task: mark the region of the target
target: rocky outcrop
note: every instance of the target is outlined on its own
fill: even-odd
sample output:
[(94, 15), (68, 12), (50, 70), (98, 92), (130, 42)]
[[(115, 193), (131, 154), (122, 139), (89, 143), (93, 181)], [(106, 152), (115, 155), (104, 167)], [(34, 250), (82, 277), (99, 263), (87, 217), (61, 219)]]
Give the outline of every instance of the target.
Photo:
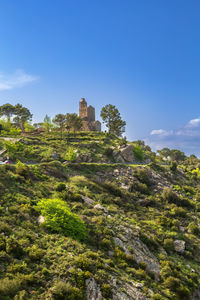
[[(144, 262), (146, 265), (147, 270), (153, 273), (155, 277), (156, 280), (158, 280), (160, 276), (160, 273), (161, 267), (157, 259), (151, 252), (145, 244), (141, 241), (137, 235), (134, 235), (132, 230), (123, 226), (120, 226), (120, 230), (119, 231), (118, 236), (113, 237), (113, 239), (116, 245), (117, 246), (123, 249), (125, 253), (129, 255), (133, 255), (137, 263)], [(131, 248), (131, 253), (130, 251)]]
[(174, 243), (174, 247), (175, 251), (179, 253), (183, 253), (185, 250), (185, 241), (181, 240), (175, 240)]
[(132, 145), (129, 145), (123, 148), (118, 151), (113, 151), (113, 156), (116, 162), (121, 163), (130, 162), (130, 163), (135, 161), (134, 153), (133, 149), (134, 149)]
[(86, 280), (86, 294), (87, 300), (101, 300), (103, 299), (101, 291), (99, 287), (94, 279), (95, 278), (91, 278)]
[(115, 300), (144, 300), (148, 299), (144, 296), (142, 292), (143, 286), (143, 284), (139, 283), (132, 282), (126, 283), (115, 279), (117, 278), (112, 278), (111, 281), (113, 288), (112, 293), (113, 291), (113, 295), (112, 299)]
[(132, 162), (135, 161), (134, 153), (133, 149), (134, 151), (133, 145), (129, 145), (127, 146), (121, 150), (121, 155), (124, 159), (124, 160), (128, 162)]

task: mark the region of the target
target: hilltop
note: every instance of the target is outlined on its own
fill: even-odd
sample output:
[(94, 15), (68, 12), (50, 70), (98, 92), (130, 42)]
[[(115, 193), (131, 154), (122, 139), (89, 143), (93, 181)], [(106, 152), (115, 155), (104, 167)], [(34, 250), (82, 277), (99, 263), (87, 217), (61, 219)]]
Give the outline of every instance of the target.
[(17, 164), (0, 166), (0, 194), (1, 198), (0, 243), (1, 276), (0, 281), (0, 300), (16, 299), (85, 299), (89, 300), (112, 299), (118, 300), (171, 299), (199, 299), (200, 257), (200, 230), (199, 226), (200, 208), (200, 183), (199, 160), (194, 157), (180, 159), (169, 164), (140, 141), (132, 142), (105, 133), (91, 132), (78, 132), (74, 133), (64, 133), (62, 140), (59, 134), (54, 133), (35, 135), (28, 134), (15, 140), (1, 141), (1, 148), (6, 150), (8, 156)]

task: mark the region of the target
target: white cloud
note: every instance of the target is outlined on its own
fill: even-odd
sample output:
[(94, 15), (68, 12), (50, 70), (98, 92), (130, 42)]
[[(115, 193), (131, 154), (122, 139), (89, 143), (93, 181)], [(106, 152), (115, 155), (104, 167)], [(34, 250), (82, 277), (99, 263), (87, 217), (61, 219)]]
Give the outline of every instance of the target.
[(151, 147), (154, 151), (162, 148), (167, 147), (171, 149), (178, 149), (185, 152), (187, 154), (194, 154), (200, 157), (200, 118), (195, 118), (186, 123), (183, 127), (176, 129), (168, 131), (167, 131), (163, 129), (155, 129), (151, 131), (149, 135), (145, 140), (146, 143), (151, 146)]
[(190, 120), (186, 126), (187, 127), (198, 127), (200, 124), (200, 118), (198, 118)]
[(159, 130), (152, 130), (150, 134), (151, 135), (160, 135), (167, 134), (167, 131), (166, 131), (162, 129), (157, 129)]
[(16, 88), (22, 87), (28, 83), (32, 82), (38, 79), (38, 77), (26, 73), (22, 70), (16, 70), (14, 73), (10, 74), (6, 74), (2, 72), (0, 72), (0, 91), (6, 90), (10, 90)]

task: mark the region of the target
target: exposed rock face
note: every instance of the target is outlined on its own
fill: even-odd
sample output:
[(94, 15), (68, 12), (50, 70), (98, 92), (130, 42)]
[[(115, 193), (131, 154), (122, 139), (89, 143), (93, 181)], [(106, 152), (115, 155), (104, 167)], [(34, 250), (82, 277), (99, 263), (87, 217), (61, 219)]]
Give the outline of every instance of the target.
[(134, 155), (133, 149), (134, 149), (132, 145), (129, 145), (127, 146), (121, 150), (121, 155), (124, 159), (125, 161), (129, 162), (133, 162), (135, 160)]
[(116, 245), (124, 250), (125, 253), (131, 255), (130, 251), (128, 250), (131, 248), (135, 259), (137, 263), (144, 262), (146, 265), (148, 270), (154, 274), (156, 280), (158, 280), (160, 276), (160, 273), (161, 267), (156, 257), (152, 254), (148, 248), (139, 238), (139, 237), (135, 236), (130, 228), (126, 228), (122, 226), (120, 226), (120, 235), (119, 233), (117, 238), (116, 236), (113, 238)]
[(86, 288), (87, 286), (86, 292), (87, 300), (102, 300), (103, 298), (99, 287), (94, 279), (95, 278), (91, 278), (86, 280)]
[(135, 160), (133, 149), (133, 146), (131, 145), (129, 145), (125, 147), (118, 151), (113, 151), (113, 156), (116, 162), (121, 163), (130, 162), (134, 162)]
[(132, 282), (126, 283), (117, 281), (114, 277), (112, 280), (112, 286), (114, 287), (112, 293), (113, 291), (113, 300), (145, 300), (147, 299), (143, 294), (142, 292), (143, 284), (139, 284)]
[(185, 241), (181, 240), (175, 240), (174, 243), (174, 248), (176, 252), (183, 253), (185, 250)]

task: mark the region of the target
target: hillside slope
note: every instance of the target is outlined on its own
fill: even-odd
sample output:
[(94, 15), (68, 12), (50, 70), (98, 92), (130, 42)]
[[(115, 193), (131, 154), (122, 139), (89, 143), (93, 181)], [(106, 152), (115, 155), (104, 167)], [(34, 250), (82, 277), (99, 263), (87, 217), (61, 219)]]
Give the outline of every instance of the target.
[[(200, 299), (200, 230), (199, 226), (200, 208), (200, 181), (197, 166), (180, 164), (173, 173), (167, 165), (163, 166), (153, 163), (141, 165), (83, 163), (74, 163), (62, 164), (66, 154), (65, 141), (50, 140), (60, 157), (52, 162), (52, 149), (48, 160), (36, 165), (27, 165), (19, 162), (15, 165), (0, 165), (0, 271), (0, 300), (16, 299), (81, 299), (96, 300), (105, 299), (126, 300), (163, 299)], [(24, 145), (19, 152), (13, 152), (16, 159), (22, 157), (26, 160), (32, 152), (32, 160), (38, 161), (42, 146), (45, 150), (46, 145), (42, 145), (42, 139), (29, 137), (20, 142)], [(96, 158), (100, 155), (109, 155), (109, 151), (105, 152), (105, 146), (91, 138), (93, 147)], [(109, 148), (118, 146), (119, 141), (111, 138)], [(74, 149), (81, 147), (80, 139), (77, 146), (73, 139)], [(144, 159), (152, 154), (146, 150)], [(82, 147), (84, 153), (86, 148)]]

